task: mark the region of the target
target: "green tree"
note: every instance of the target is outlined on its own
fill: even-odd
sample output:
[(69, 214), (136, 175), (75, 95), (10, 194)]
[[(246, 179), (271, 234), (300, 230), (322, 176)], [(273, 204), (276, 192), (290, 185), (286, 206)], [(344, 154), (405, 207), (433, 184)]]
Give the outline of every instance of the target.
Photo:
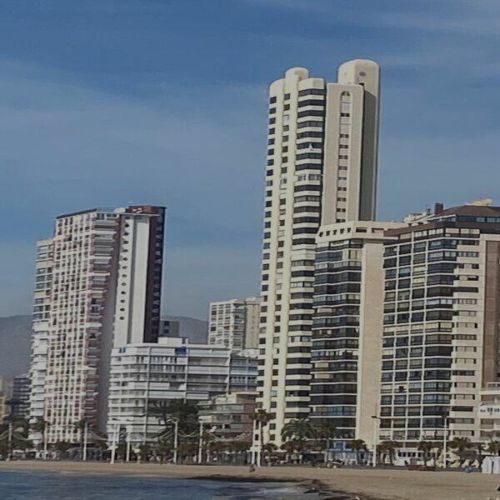
[(149, 405), (148, 412), (149, 415), (157, 418), (159, 424), (166, 428), (171, 426), (170, 421), (176, 419), (179, 423), (179, 431), (185, 433), (190, 433), (195, 431), (198, 427), (198, 409), (196, 404), (190, 401), (186, 401), (182, 399), (176, 399), (172, 400), (152, 400)]
[(468, 438), (455, 437), (450, 443), (450, 447), (459, 458), (459, 465), (461, 468), (467, 459), (471, 458), (471, 453), (473, 445)]
[(260, 451), (259, 463), (262, 463), (262, 457), (264, 445), (264, 428), (269, 422), (272, 418), (272, 414), (264, 409), (260, 408), (254, 412), (253, 418), (256, 422), (258, 426), (259, 433)]
[(362, 451), (367, 451), (367, 446), (364, 440), (359, 439), (355, 439), (348, 442), (348, 446), (351, 450), (355, 451), (356, 457), (356, 463), (359, 464), (360, 462), (360, 456)]
[(492, 454), (495, 455), (500, 456), (500, 441), (496, 440), (492, 440), (488, 445), (487, 451)]
[(72, 446), (72, 444), (68, 442), (64, 441), (57, 441), (54, 445), (54, 449), (57, 451), (64, 457), (66, 453)]
[(330, 448), (330, 444), (331, 440), (335, 439), (337, 430), (335, 424), (329, 420), (323, 420), (312, 424), (313, 428), (312, 431), (314, 438), (318, 440), (319, 448), (324, 454), (324, 463), (328, 462), (327, 461), (328, 455), (328, 449)]
[(303, 449), (305, 443), (307, 440), (315, 438), (316, 434), (316, 430), (314, 426), (308, 418), (304, 418), (302, 419), (298, 419), (292, 420), (288, 422), (284, 425), (281, 433), (282, 439), (287, 440), (292, 440), (301, 443)]
[(417, 449), (423, 453), (423, 458), (425, 466), (427, 466), (428, 461), (430, 457), (430, 455), (435, 446), (433, 442), (423, 440), (419, 442)]
[(389, 441), (383, 441), (377, 446), (377, 450), (384, 458), (383, 462), (388, 455), (390, 464), (393, 465), (395, 456), (397, 449), (402, 445), (396, 441), (387, 440)]

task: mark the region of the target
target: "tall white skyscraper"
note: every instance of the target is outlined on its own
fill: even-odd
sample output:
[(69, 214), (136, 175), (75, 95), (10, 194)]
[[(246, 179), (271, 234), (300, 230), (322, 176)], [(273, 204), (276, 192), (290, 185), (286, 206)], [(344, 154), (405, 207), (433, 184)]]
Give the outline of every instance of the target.
[(340, 65), (337, 83), (328, 83), (323, 78), (311, 77), (307, 68), (290, 68), (284, 78), (273, 82), (270, 87), (268, 143), (262, 272), (262, 306), (260, 335), (259, 404), (274, 415), (266, 429), (266, 439), (281, 445), (281, 431), (286, 421), (309, 416), (309, 398), (315, 245), (319, 225), (356, 220), (370, 220), (375, 219), (377, 167), (379, 88), (379, 67), (374, 61), (356, 60)]
[(54, 238), (38, 243), (38, 254), (31, 373), (33, 381), (30, 415), (31, 420), (41, 417), (48, 422), (48, 442), (65, 441), (74, 442), (79, 438), (74, 424), (85, 418), (103, 431), (106, 425), (110, 359), (111, 349), (129, 342), (156, 342), (159, 333), (164, 215), (163, 207), (135, 206), (126, 209), (110, 210), (96, 209), (64, 215), (56, 219)]

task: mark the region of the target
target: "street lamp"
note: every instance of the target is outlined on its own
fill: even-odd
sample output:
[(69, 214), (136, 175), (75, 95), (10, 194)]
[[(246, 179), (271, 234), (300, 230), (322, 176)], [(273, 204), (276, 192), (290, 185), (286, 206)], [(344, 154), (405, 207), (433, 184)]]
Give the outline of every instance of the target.
[(168, 423), (173, 423), (174, 425), (174, 444), (173, 459), (173, 463), (177, 465), (178, 457), (178, 429), (179, 419), (177, 418), (170, 418), (165, 421)]
[(371, 418), (372, 418), (373, 426), (373, 449), (372, 462), (372, 466), (375, 467), (377, 466), (377, 430), (379, 417), (375, 415), (372, 415)]
[[(124, 419), (120, 420), (112, 418), (111, 421), (116, 422), (115, 431), (113, 434), (112, 447), (112, 451), (111, 455), (110, 464), (114, 464), (116, 456), (116, 449), (118, 444), (120, 427), (123, 424), (130, 424), (132, 420), (128, 419)], [(130, 457), (130, 430), (127, 426), (127, 456), (126, 460), (128, 461)]]
[(447, 467), (447, 453), (448, 427), (448, 423), (449, 415), (446, 413), (443, 414), (444, 423), (444, 427), (443, 446), (443, 468), (446, 469)]

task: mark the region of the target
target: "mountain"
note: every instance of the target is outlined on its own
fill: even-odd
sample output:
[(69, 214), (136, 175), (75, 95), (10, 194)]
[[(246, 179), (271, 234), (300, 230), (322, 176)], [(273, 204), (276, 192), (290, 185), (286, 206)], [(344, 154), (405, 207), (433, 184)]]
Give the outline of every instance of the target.
[(31, 316), (28, 315), (24, 316), (13, 316), (0, 318), (0, 376), (6, 376), (10, 377), (22, 374), (28, 372), (30, 361), (31, 317)]
[(167, 315), (163, 318), (169, 321), (179, 321), (179, 336), (188, 338), (190, 343), (206, 343), (208, 338), (208, 322), (190, 317)]
[[(31, 321), (31, 315), (22, 316), (0, 317), (0, 377), (3, 376), (11, 377), (25, 373), (29, 370), (30, 356)], [(208, 322), (190, 317), (168, 315), (165, 319), (179, 322), (179, 335), (188, 338), (191, 343), (206, 343), (208, 334)]]

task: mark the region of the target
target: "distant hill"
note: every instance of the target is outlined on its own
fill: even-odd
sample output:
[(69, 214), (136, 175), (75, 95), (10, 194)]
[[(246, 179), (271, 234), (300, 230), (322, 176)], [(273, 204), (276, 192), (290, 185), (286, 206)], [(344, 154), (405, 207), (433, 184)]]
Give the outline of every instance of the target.
[(10, 377), (22, 374), (28, 372), (30, 361), (31, 317), (31, 316), (28, 315), (24, 316), (16, 316), (0, 318), (0, 376), (6, 376)]
[(172, 321), (179, 321), (180, 327), (179, 336), (188, 338), (191, 343), (206, 343), (208, 338), (208, 323), (209, 322), (189, 317), (181, 316), (165, 315), (164, 319)]
[[(27, 315), (4, 317), (0, 317), (0, 376), (5, 376), (10, 377), (25, 373), (29, 370), (30, 358), (31, 321), (31, 316)], [(180, 321), (180, 336), (188, 338), (190, 342), (197, 343), (203, 343), (207, 341), (208, 331), (208, 322), (193, 318), (181, 316), (168, 316), (164, 319)]]

